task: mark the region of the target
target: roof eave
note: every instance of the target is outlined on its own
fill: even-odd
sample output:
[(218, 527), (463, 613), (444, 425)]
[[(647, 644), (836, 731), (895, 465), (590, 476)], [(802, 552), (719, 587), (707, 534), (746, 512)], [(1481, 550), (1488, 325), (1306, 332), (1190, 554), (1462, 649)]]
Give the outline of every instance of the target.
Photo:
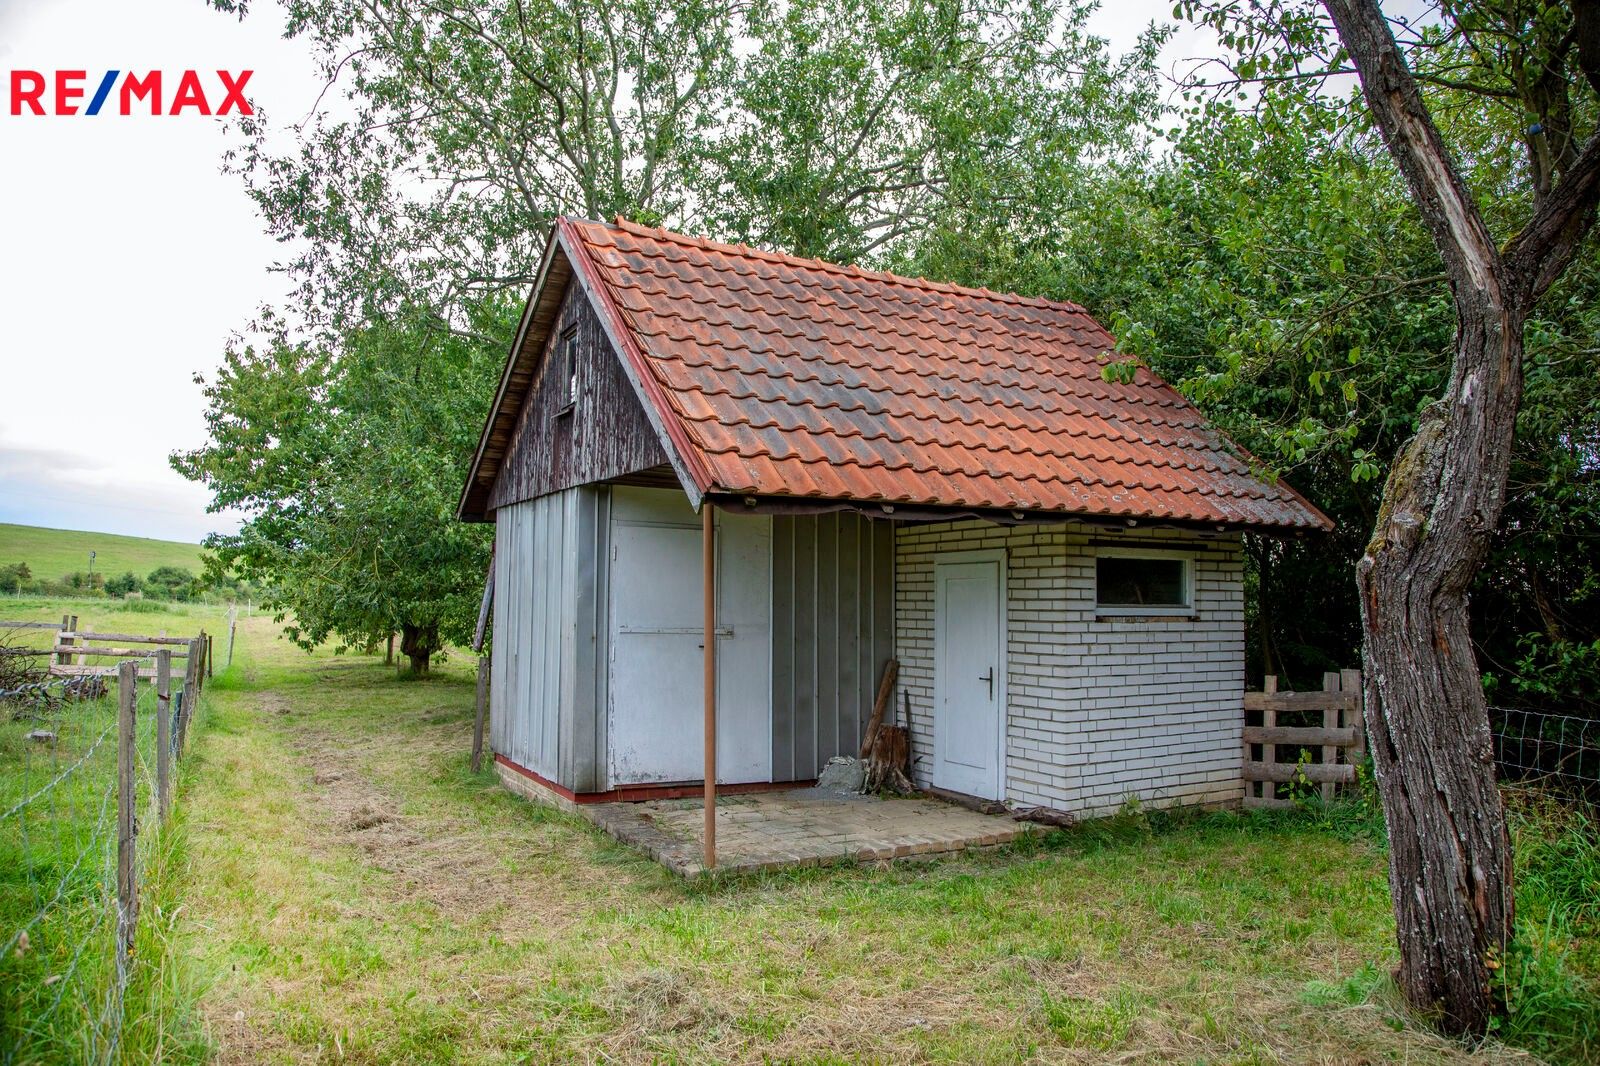
[[(505, 400), (534, 312), (543, 293), (552, 262), (559, 249), (556, 226), (552, 226), (512, 344), (493, 401), (490, 406), (458, 504), (456, 518), (466, 522), (489, 522), (486, 500), (490, 485), (480, 485), (480, 472), (493, 429)], [(480, 490), (482, 499), (474, 500), (474, 489)]]

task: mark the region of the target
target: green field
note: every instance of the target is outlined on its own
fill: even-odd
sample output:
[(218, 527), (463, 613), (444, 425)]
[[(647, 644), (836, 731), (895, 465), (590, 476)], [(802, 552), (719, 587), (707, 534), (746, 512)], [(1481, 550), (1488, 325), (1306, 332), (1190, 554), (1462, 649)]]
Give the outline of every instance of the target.
[(35, 578), (58, 580), (65, 575), (88, 568), (88, 552), (95, 551), (94, 571), (111, 577), (130, 571), (142, 578), (160, 566), (182, 567), (198, 575), (202, 568), (200, 545), (111, 534), (0, 523), (0, 566), (25, 562)]

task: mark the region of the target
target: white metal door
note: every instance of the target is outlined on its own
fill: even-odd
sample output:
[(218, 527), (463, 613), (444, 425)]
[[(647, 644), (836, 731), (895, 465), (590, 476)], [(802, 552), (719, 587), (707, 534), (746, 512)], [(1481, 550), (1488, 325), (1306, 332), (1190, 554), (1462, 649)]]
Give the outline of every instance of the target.
[(933, 780), (935, 787), (987, 799), (1002, 799), (1003, 724), (1005, 699), (1003, 554), (982, 554), (935, 561), (935, 757)]
[(682, 527), (618, 524), (613, 527), (611, 667), (610, 681), (612, 781), (617, 784), (693, 780), (703, 777), (702, 719), (703, 667), (703, 631), (700, 530)]
[[(703, 628), (701, 571), (702, 531), (680, 492), (617, 488), (613, 495), (610, 624), (609, 746), (612, 785), (700, 780), (703, 776)], [(717, 515), (717, 648), (718, 780), (726, 782), (768, 781), (771, 777), (771, 632), (770, 611), (771, 522), (767, 516)]]

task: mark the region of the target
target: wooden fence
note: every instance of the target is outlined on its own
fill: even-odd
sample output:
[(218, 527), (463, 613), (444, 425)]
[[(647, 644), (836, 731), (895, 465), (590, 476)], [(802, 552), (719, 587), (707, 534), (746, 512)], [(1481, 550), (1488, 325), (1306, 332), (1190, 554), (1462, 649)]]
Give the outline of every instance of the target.
[[(162, 648), (169, 649), (173, 658), (188, 658), (195, 640), (206, 642), (208, 651), (211, 638), (203, 633), (197, 638), (187, 638), (103, 632), (85, 632), (72, 629), (61, 633), (53, 650), (57, 661), (49, 667), (52, 676), (115, 676), (119, 669), (118, 665), (90, 665), (88, 659), (147, 660), (147, 665), (138, 666), (138, 677), (145, 680), (156, 677), (155, 659)], [(96, 644), (95, 641), (112, 642), (108, 644)]]
[(1292, 807), (1295, 795), (1315, 784), (1324, 799), (1332, 799), (1338, 787), (1356, 782), (1356, 766), (1365, 759), (1361, 676), (1358, 670), (1325, 673), (1321, 691), (1279, 692), (1275, 675), (1264, 678), (1263, 690), (1244, 693), (1243, 772), (1246, 807)]
[[(189, 638), (86, 631), (70, 617), (61, 624), (28, 625), (60, 632), (52, 647), (29, 650), (52, 660), (47, 675), (0, 693), (12, 718), (37, 718), (39, 727), (24, 735), (16, 802), (0, 813), (0, 829), (16, 820), (15, 846), (20, 859), (13, 880), (39, 904), (0, 944), (0, 955), (18, 958), (59, 936), (70, 965), (50, 978), (60, 984), (49, 1005), (29, 1020), (36, 1027), (59, 1008), (88, 1011), (86, 1061), (116, 1062), (123, 1028), (125, 995), (133, 974), (133, 951), (151, 844), (140, 842), (162, 830), (174, 806), (178, 764), (187, 749), (187, 732), (200, 707), (202, 691), (211, 672), (212, 638), (203, 631)], [(99, 729), (100, 698), (82, 698), (80, 680), (114, 677), (118, 680), (113, 716)], [(154, 718), (140, 742), (139, 713)], [(111, 965), (78, 964), (79, 959), (93, 960), (103, 951)], [(0, 1062), (10, 1061), (16, 1049), (0, 1046)], [(75, 914), (90, 915), (98, 910), (100, 917), (73, 925)], [(86, 659), (120, 659), (116, 665), (94, 666)], [(141, 688), (151, 697), (140, 706)], [(109, 975), (102, 989), (99, 974)]]

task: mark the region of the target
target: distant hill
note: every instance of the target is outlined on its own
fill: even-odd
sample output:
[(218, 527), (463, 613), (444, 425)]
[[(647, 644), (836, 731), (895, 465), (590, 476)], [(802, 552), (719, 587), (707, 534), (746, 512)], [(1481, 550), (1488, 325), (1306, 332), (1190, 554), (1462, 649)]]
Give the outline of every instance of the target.
[(0, 568), (18, 562), (25, 562), (36, 579), (57, 580), (71, 572), (88, 570), (88, 552), (95, 551), (94, 571), (112, 577), (130, 571), (143, 578), (156, 568), (167, 565), (185, 568), (198, 576), (202, 569), (200, 545), (103, 533), (56, 529), (0, 523)]

